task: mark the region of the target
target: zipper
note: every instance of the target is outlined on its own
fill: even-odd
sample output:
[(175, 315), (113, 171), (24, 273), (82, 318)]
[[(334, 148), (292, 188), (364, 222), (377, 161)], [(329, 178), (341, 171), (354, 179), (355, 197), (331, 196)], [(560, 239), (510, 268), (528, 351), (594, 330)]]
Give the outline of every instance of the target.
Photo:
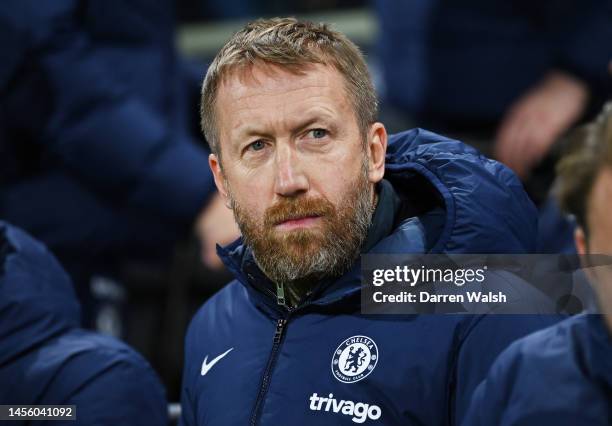
[(286, 302), (284, 290), (284, 285), (282, 282), (276, 284), (276, 296), (277, 304), (282, 307), (287, 307)]
[(278, 307), (285, 313), (285, 317), (277, 320), (275, 331), (273, 338), (273, 344), (261, 383), (257, 398), (253, 409), (250, 421), (250, 426), (257, 426), (263, 404), (269, 388), (272, 372), (274, 368), (289, 319), (293, 312), (305, 306), (307, 302), (297, 307), (292, 307), (287, 305), (287, 301), (285, 297), (285, 292), (284, 283), (276, 283), (276, 295), (271, 290), (266, 288), (266, 292), (275, 298)]
[[(251, 417), (250, 425), (255, 426), (257, 425), (260, 414), (269, 386), (273, 369), (277, 359), (282, 340), (284, 336), (289, 316), (287, 314), (287, 318), (277, 319), (275, 332), (273, 338), (273, 345), (263, 377)], [(278, 301), (280, 305), (280, 299)]]

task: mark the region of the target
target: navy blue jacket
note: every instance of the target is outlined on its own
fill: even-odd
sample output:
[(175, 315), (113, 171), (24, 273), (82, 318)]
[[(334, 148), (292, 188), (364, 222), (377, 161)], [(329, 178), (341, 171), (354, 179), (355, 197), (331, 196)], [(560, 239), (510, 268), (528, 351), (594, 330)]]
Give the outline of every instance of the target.
[[(467, 407), (473, 390), (483, 378), (494, 359), (511, 341), (558, 319), (550, 316), (487, 316), (445, 315), (365, 316), (360, 314), (361, 262), (356, 262), (352, 270), (333, 282), (323, 282), (301, 306), (291, 311), (277, 305), (272, 285), (257, 268), (249, 249), (239, 241), (219, 251), (225, 263), (236, 276), (235, 280), (205, 303), (193, 319), (186, 338), (181, 421), (183, 426), (243, 424), (278, 425), (332, 425), (368, 422), (389, 425), (456, 425)], [(396, 229), (377, 243), (370, 252), (381, 253), (517, 253), (533, 251), (536, 232), (535, 209), (512, 172), (462, 143), (419, 129), (392, 136), (389, 144), (385, 177), (404, 201), (423, 210), (416, 216), (405, 218)], [(368, 346), (370, 364), (367, 376), (348, 383), (333, 371), (339, 356), (346, 356), (350, 341)]]
[[(46, 248), (23, 232), (0, 221), (0, 404), (75, 404), (77, 420), (59, 423), (81, 425), (167, 426), (165, 392), (159, 380), (147, 362), (132, 349), (115, 339), (80, 329), (80, 309), (68, 277)], [(25, 422), (15, 422), (15, 424), (33, 424)]]
[(69, 247), (82, 251), (137, 243), (138, 238), (145, 239), (138, 247), (145, 248), (189, 226), (214, 188), (205, 150), (196, 145), (197, 99), (202, 76), (195, 74), (179, 60), (174, 45), (173, 2), (167, 0), (156, 2), (141, 0), (61, 0), (46, 2), (31, 0), (6, 0), (0, 6), (0, 151), (0, 217), (25, 229), (54, 249)]
[(612, 337), (601, 315), (582, 314), (526, 337), (514, 343), (497, 359), (485, 381), (477, 388), (468, 414), (463, 425), (468, 426), (487, 425), (512, 426), (573, 426), (577, 425), (604, 426), (612, 424)]
[(385, 97), (391, 103), (415, 117), (470, 131), (481, 130), (484, 124), (494, 126), (517, 97), (539, 82), (550, 69), (563, 70), (583, 80), (590, 87), (595, 111), (612, 93), (611, 78), (608, 71), (608, 63), (612, 55), (612, 5), (608, 0), (513, 0), (432, 0), (426, 1), (376, 0), (375, 4), (380, 23), (380, 38), (377, 50), (380, 54), (386, 90)]

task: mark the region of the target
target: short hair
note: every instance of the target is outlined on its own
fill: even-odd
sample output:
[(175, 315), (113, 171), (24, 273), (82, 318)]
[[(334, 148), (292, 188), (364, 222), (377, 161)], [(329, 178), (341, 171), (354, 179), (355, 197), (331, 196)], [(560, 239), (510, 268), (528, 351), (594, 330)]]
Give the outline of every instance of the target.
[(555, 191), (560, 207), (565, 211), (575, 217), (578, 224), (586, 231), (588, 230), (586, 218), (588, 201), (595, 181), (601, 170), (606, 167), (612, 167), (612, 102), (608, 102), (595, 120), (575, 130), (569, 141), (565, 155), (561, 158), (557, 165), (557, 173), (558, 179)]
[(378, 104), (376, 94), (363, 56), (359, 48), (343, 34), (330, 28), (325, 24), (297, 20), (293, 18), (273, 18), (253, 21), (238, 32), (224, 45), (209, 67), (203, 83), (201, 99), (201, 127), (213, 153), (220, 154), (219, 139), (216, 116), (216, 104), (218, 89), (222, 80), (236, 70), (248, 68), (256, 64), (276, 65), (300, 75), (309, 64), (327, 64), (332, 66), (344, 77), (346, 89), (355, 112), (358, 125), (362, 134), (366, 134), (368, 127), (377, 120)]

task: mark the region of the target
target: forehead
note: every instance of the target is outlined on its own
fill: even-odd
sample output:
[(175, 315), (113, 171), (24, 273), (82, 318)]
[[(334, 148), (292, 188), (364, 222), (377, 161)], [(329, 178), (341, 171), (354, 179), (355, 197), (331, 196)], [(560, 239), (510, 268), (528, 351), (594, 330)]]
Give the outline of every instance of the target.
[(344, 77), (333, 67), (320, 64), (308, 64), (298, 70), (290, 70), (276, 65), (259, 64), (230, 72), (222, 80), (219, 87), (217, 99), (217, 108), (218, 119), (221, 125), (228, 122), (234, 122), (244, 113), (259, 115), (264, 119), (272, 114), (277, 117), (280, 112), (287, 112), (304, 107), (309, 101), (321, 104), (344, 113), (351, 108), (346, 89)]

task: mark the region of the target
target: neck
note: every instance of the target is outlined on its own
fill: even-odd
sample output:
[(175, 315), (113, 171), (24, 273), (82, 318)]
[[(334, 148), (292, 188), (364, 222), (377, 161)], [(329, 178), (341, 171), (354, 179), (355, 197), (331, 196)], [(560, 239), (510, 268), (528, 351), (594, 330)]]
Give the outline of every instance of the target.
[(317, 279), (311, 278), (313, 279), (302, 279), (290, 282), (286, 284), (284, 283), (275, 283), (277, 302), (280, 305), (284, 305), (290, 308), (295, 308), (300, 305), (311, 292), (317, 283)]
[(296, 307), (300, 305), (312, 291), (315, 286), (316, 286), (317, 282), (316, 280), (306, 279), (302, 279), (288, 284), (285, 289), (285, 294), (287, 301), (288, 306), (292, 307)]

